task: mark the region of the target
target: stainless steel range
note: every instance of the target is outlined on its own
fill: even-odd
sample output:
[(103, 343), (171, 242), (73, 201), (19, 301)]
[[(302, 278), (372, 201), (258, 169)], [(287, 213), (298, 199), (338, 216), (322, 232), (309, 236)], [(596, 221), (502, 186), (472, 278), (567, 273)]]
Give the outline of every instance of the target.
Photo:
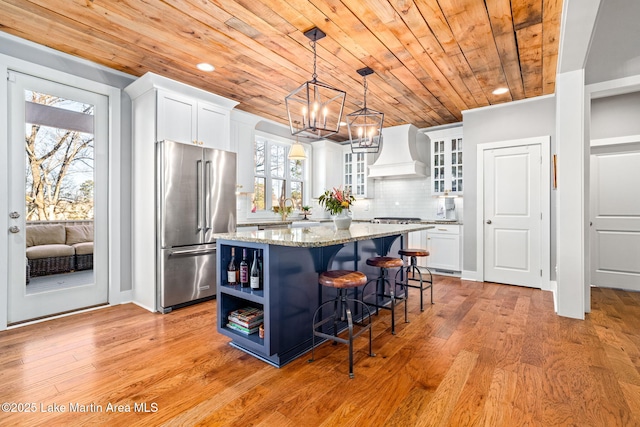
[(371, 220), (372, 223), (387, 224), (413, 224), (421, 222), (421, 218), (411, 217), (377, 217)]

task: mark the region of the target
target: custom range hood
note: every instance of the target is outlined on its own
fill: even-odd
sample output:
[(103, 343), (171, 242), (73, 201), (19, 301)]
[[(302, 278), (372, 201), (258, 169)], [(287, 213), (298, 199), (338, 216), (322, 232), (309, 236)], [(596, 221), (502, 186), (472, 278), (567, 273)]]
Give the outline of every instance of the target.
[(383, 139), (380, 154), (373, 164), (369, 166), (369, 177), (377, 179), (386, 178), (411, 178), (424, 177), (428, 175), (429, 149), (427, 136), (418, 130), (414, 125), (408, 124), (386, 128), (382, 129)]

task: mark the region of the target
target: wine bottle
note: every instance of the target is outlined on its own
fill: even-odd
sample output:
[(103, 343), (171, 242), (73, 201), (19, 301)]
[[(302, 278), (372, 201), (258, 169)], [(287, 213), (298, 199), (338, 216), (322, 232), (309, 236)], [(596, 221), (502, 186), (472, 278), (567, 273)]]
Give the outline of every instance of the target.
[(247, 257), (247, 250), (243, 249), (242, 259), (240, 263), (240, 283), (242, 287), (248, 287), (249, 285), (249, 267)]
[(255, 250), (250, 272), (250, 286), (253, 290), (257, 290), (261, 289), (261, 285), (260, 270), (258, 262), (258, 252), (259, 251)]
[(235, 249), (233, 246), (231, 249), (231, 259), (227, 267), (227, 279), (229, 286), (233, 286), (238, 284), (239, 274), (238, 265), (237, 267), (235, 256)]
[(262, 250), (257, 253), (259, 254), (258, 259), (258, 267), (260, 274), (259, 284), (259, 288), (262, 289), (264, 288), (264, 270), (263, 265)]

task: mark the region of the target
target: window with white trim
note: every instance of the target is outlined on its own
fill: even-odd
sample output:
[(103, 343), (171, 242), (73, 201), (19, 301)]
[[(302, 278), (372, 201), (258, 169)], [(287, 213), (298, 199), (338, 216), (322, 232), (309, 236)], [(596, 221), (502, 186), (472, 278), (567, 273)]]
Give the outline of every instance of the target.
[(252, 212), (271, 211), (275, 206), (279, 206), (284, 199), (292, 199), (294, 208), (300, 211), (307, 197), (305, 193), (307, 186), (306, 160), (292, 160), (288, 159), (290, 144), (277, 141), (257, 134), (254, 145), (254, 160), (255, 164), (254, 175), (255, 184), (252, 200)]

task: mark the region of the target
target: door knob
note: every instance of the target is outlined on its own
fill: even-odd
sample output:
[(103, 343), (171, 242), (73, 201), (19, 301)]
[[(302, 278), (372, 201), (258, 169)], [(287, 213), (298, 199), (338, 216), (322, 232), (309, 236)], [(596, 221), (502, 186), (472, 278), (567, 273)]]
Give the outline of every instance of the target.
[(9, 214), (9, 215), (11, 219), (16, 219), (20, 217), (20, 214), (18, 212), (14, 211)]
[(486, 223), (486, 224), (490, 224), (493, 222), (491, 220), (487, 220)]
[(13, 233), (18, 233), (20, 232), (20, 228), (17, 226), (11, 226), (9, 229), (10, 232)]

